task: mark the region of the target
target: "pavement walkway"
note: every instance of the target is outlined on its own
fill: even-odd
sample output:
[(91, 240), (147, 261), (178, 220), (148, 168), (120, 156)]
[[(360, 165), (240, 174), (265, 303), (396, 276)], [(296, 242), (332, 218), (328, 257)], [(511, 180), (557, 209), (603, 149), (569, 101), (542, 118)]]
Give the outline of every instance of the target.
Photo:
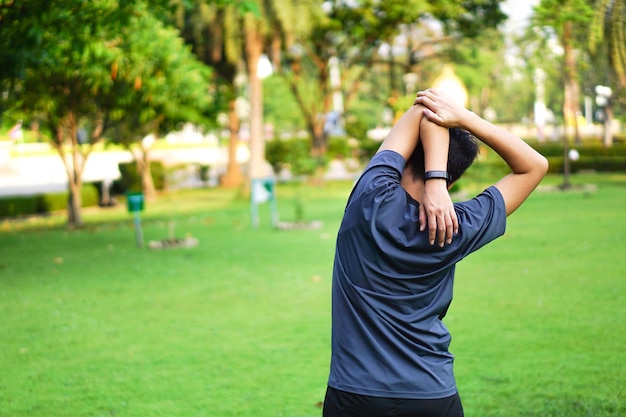
[[(55, 192), (62, 192), (68, 189), (67, 174), (63, 162), (57, 154), (37, 154), (29, 155), (26, 151), (20, 154), (19, 150), (10, 154), (0, 155), (0, 196), (34, 195)], [(160, 161), (167, 166), (179, 164), (189, 164), (196, 163), (214, 167), (225, 163), (225, 151), (216, 147), (199, 146), (198, 147), (162, 150), (156, 149), (151, 151), (151, 160)], [(133, 158), (129, 151), (104, 151), (91, 153), (88, 158), (83, 175), (83, 182), (87, 183), (107, 180), (111, 181), (119, 179), (121, 175), (117, 166), (121, 163), (131, 162)]]

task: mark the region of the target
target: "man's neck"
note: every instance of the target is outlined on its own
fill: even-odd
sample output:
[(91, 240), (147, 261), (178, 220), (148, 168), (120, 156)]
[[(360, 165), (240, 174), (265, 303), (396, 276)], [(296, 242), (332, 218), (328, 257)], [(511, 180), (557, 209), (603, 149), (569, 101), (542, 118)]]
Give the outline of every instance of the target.
[(424, 190), (424, 185), (423, 181), (419, 180), (414, 180), (413, 175), (405, 170), (402, 176), (401, 181), (401, 185), (410, 196), (419, 203)]
[[(400, 183), (407, 193), (415, 200), (421, 203), (421, 198), (424, 192), (425, 187), (424, 182), (421, 178), (415, 180), (411, 171), (408, 168), (404, 170)], [(452, 184), (448, 184), (447, 186), (448, 192)]]

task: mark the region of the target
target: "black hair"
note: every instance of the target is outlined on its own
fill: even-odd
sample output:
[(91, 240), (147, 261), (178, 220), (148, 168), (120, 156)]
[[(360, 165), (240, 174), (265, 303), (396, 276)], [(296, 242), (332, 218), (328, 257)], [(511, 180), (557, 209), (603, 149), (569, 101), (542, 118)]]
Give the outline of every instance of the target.
[[(450, 140), (448, 155), (447, 170), (451, 177), (451, 182), (458, 180), (461, 176), (477, 157), (479, 150), (478, 140), (471, 134), (467, 131), (459, 128), (449, 128)], [(424, 152), (421, 140), (407, 162), (412, 171), (414, 180), (422, 179), (424, 175)]]

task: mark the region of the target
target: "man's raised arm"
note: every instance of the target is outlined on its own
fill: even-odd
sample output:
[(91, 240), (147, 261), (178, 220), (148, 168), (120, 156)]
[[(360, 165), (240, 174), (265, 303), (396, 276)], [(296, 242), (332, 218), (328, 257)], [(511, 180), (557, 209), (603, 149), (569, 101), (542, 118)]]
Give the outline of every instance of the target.
[(394, 125), (387, 136), (379, 147), (378, 152), (385, 150), (392, 150), (400, 154), (406, 161), (410, 157), (417, 145), (420, 139), (419, 128), (420, 130), (420, 123), (424, 115), (423, 113), (424, 107), (416, 105), (412, 105)]
[(526, 199), (544, 177), (548, 169), (548, 162), (543, 156), (521, 139), (481, 118), (472, 112), (460, 106), (442, 92), (435, 89), (430, 89), (418, 93), (416, 103), (425, 106), (424, 115), (430, 120), (448, 128), (459, 127), (468, 131), (499, 154), (511, 169), (512, 173), (499, 180), (495, 185), (501, 193), (505, 202), (507, 216), (516, 210)]
[[(393, 127), (379, 148), (378, 152), (385, 150), (391, 150), (401, 154), (405, 161), (411, 156), (421, 139), (424, 150), (425, 166), (430, 170), (447, 171), (447, 166), (449, 142), (449, 135), (446, 128), (444, 134), (437, 128), (431, 126), (430, 130), (439, 133), (422, 132), (425, 107), (418, 105), (412, 105), (403, 115)], [(444, 242), (451, 243), (453, 234), (458, 232), (458, 219), (449, 195), (446, 182), (432, 181), (426, 191), (427, 195), (420, 205), (420, 230), (425, 230), (428, 224), (429, 240), (434, 245), (436, 240), (439, 246), (443, 246)], [(424, 120), (428, 125), (433, 123)]]

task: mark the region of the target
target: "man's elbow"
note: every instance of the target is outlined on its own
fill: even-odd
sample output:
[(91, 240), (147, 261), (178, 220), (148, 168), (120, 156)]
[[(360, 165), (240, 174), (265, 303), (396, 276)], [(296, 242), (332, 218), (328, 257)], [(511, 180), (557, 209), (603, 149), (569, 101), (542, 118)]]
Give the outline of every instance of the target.
[(532, 169), (527, 173), (530, 175), (528, 178), (532, 177), (535, 184), (535, 186), (539, 184), (547, 174), (549, 169), (549, 163), (547, 159), (543, 155), (537, 154), (536, 160), (533, 162)]
[(549, 162), (547, 158), (542, 155), (539, 155), (538, 164), (538, 169), (540, 173), (542, 178), (548, 173), (549, 167)]

